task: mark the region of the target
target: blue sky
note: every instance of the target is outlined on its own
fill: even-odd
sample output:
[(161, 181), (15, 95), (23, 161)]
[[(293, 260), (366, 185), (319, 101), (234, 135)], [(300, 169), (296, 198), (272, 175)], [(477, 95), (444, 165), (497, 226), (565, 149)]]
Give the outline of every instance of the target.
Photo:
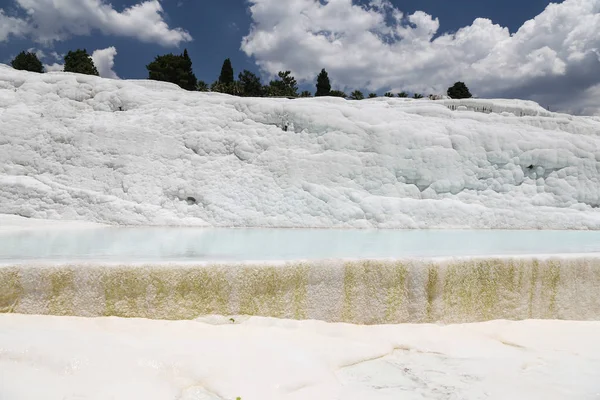
[[(347, 90), (358, 88), (367, 91), (407, 90), (412, 92), (441, 93), (455, 80), (464, 80), (480, 97), (518, 97), (531, 99), (565, 111), (593, 113), (597, 106), (589, 100), (570, 110), (564, 103), (565, 90), (571, 87), (575, 93), (592, 98), (600, 91), (600, 80), (593, 71), (600, 63), (598, 29), (599, 0), (576, 0), (554, 1), (554, 8), (546, 9), (550, 2), (543, 0), (474, 1), (470, 0), (366, 0), (362, 1), (340, 0), (161, 0), (113, 0), (110, 4), (103, 0), (63, 0), (61, 6), (50, 0), (0, 0), (0, 62), (7, 62), (20, 51), (33, 48), (42, 55), (44, 64), (60, 66), (60, 56), (71, 49), (86, 48), (90, 53), (99, 49), (115, 48), (96, 55), (106, 66), (100, 69), (104, 76), (115, 76), (103, 70), (112, 70), (120, 78), (146, 78), (146, 66), (156, 55), (188, 49), (197, 77), (210, 83), (217, 78), (224, 58), (231, 57), (236, 74), (243, 69), (249, 69), (267, 79), (279, 70), (291, 69), (305, 89), (314, 90), (313, 79), (322, 67), (328, 68), (335, 88)], [(568, 35), (587, 20), (589, 30), (578, 34), (575, 47)], [(534, 20), (527, 29), (519, 30), (527, 20)], [(28, 15), (27, 9), (36, 11)]]

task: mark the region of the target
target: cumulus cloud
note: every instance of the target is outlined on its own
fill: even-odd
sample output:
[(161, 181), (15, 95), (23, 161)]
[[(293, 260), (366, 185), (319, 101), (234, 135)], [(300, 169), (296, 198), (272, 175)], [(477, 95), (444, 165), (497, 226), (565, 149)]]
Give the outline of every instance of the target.
[[(27, 52), (34, 53), (37, 57), (42, 63), (45, 70), (47, 72), (63, 71), (65, 65), (58, 63), (64, 60), (64, 55), (61, 55), (54, 51), (47, 53), (41, 49), (33, 47), (27, 49)], [(15, 57), (13, 56), (11, 59)]]
[[(501, 96), (530, 98), (550, 106), (562, 105), (565, 97), (590, 96), (596, 91), (589, 89), (600, 83), (600, 5), (599, 0), (566, 0), (560, 4), (551, 4), (535, 18), (526, 22), (512, 35), (507, 28), (481, 18), (453, 33), (439, 34), (439, 20), (421, 11), (406, 15), (387, 0), (373, 0), (366, 5), (355, 4), (350, 0), (331, 0), (323, 2), (316, 0), (250, 0), (250, 11), (253, 22), (250, 32), (242, 41), (241, 48), (248, 55), (254, 57), (259, 67), (268, 74), (275, 74), (280, 70), (292, 70), (298, 79), (312, 80), (321, 68), (326, 68), (337, 85), (343, 88), (365, 88), (371, 90), (406, 90), (425, 93), (443, 93), (448, 86), (459, 79), (467, 82), (473, 92), (482, 97)], [(600, 110), (600, 100), (594, 105), (582, 100), (582, 106), (569, 111), (590, 113), (595, 109)]]
[[(113, 46), (107, 48), (94, 50), (91, 57), (101, 78), (120, 79), (114, 70), (114, 59), (117, 54), (117, 49)], [(40, 59), (47, 59), (51, 58), (57, 61), (62, 61), (64, 58), (55, 52), (50, 53), (50, 55), (46, 55), (42, 50), (30, 49), (28, 51), (36, 53)], [(53, 63), (43, 63), (46, 72), (64, 71), (64, 64), (55, 62)]]
[(29, 27), (26, 21), (22, 20), (22, 19), (6, 15), (3, 9), (0, 9), (0, 42), (7, 41), (11, 35), (16, 36), (23, 36), (29, 31)]
[(34, 48), (29, 48), (27, 51), (27, 52), (36, 54), (37, 58), (41, 60), (47, 57), (46, 53), (43, 50)]
[(164, 19), (163, 8), (158, 0), (146, 0), (125, 9), (120, 12), (114, 9), (112, 5), (100, 0), (14, 0), (15, 6), (26, 14), (21, 18), (7, 16), (4, 11), (0, 10), (0, 41), (7, 41), (10, 35), (21, 36), (27, 35), (37, 42), (49, 44), (55, 41), (62, 41), (74, 35), (89, 35), (92, 31), (97, 30), (107, 35), (111, 35), (136, 38), (141, 41), (155, 43), (165, 46), (177, 46), (181, 43), (192, 40), (191, 34), (181, 28), (170, 28)]
[(53, 51), (49, 54), (57, 61), (59, 61), (63, 59), (64, 57), (64, 55), (61, 55), (55, 51)]
[(114, 58), (117, 54), (117, 49), (113, 46), (103, 49), (99, 49), (94, 51), (91, 56), (96, 67), (101, 77), (115, 79), (119, 79), (118, 75), (113, 71), (114, 63)]
[(571, 98), (564, 97), (556, 103), (556, 109), (564, 112), (578, 114), (598, 116), (600, 117), (600, 83), (584, 90), (577, 96)]
[(52, 64), (44, 64), (44, 68), (46, 72), (54, 72), (63, 71), (64, 69), (64, 65), (62, 64), (54, 63)]

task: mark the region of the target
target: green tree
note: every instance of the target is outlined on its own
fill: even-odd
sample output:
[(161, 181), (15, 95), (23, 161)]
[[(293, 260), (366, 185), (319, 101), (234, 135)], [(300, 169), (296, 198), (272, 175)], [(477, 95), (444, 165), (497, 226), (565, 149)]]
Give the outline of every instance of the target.
[(283, 82), (286, 93), (287, 96), (294, 97), (298, 97), (297, 90), (298, 92), (298, 87), (296, 79), (291, 75), (291, 71), (286, 71), (284, 72), (279, 72), (278, 75), (282, 82)]
[(323, 96), (327, 96), (330, 94), (331, 90), (331, 86), (327, 71), (323, 68), (322, 70), (317, 77), (317, 80), (315, 97)]
[(414, 93), (413, 96), (414, 99), (419, 99), (423, 98), (423, 95), (422, 94)]
[(242, 96), (251, 97), (261, 97), (263, 94), (263, 87), (260, 78), (256, 75), (248, 70), (244, 70), (243, 72), (238, 75), (239, 82), (242, 87)]
[(65, 63), (64, 66), (64, 72), (70, 72), (91, 75), (99, 76), (99, 74), (90, 55), (87, 53), (86, 49), (79, 49), (75, 51), (69, 51), (64, 58)]
[(369, 93), (368, 96), (368, 98), (376, 98), (377, 96), (377, 94), (375, 93)]
[(352, 100), (360, 100), (364, 99), (364, 95), (360, 90), (356, 90), (351, 93), (350, 98)]
[(329, 96), (333, 97), (337, 97), (346, 98), (348, 97), (346, 93), (342, 91), (338, 90), (331, 90), (329, 94)]
[(210, 89), (208, 85), (205, 81), (199, 80), (197, 81), (196, 90), (199, 91), (204, 92), (208, 92)]
[(186, 48), (181, 56), (182, 59), (181, 66), (182, 72), (180, 78), (179, 86), (187, 90), (196, 90), (197, 86), (197, 79), (193, 71), (191, 58), (189, 57), (187, 49)]
[(218, 82), (222, 84), (230, 84), (234, 82), (234, 73), (233, 68), (231, 62), (229, 58), (227, 58), (224, 62), (222, 66), (221, 73), (219, 77)]
[(310, 91), (306, 91), (306, 90), (301, 92), (299, 97), (307, 98), (308, 97), (312, 97), (312, 93)]
[(389, 92), (387, 92), (383, 95), (386, 97), (394, 97), (393, 93)]
[(188, 90), (199, 90), (197, 86), (197, 79), (192, 70), (192, 63), (186, 49), (182, 55), (175, 55), (171, 53), (164, 55), (155, 57), (155, 60), (146, 66), (149, 73), (149, 79), (153, 80), (169, 82), (179, 85), (182, 88)]
[(216, 92), (223, 93), (236, 96), (244, 96), (244, 88), (239, 81), (235, 81), (231, 83), (226, 84), (215, 81), (211, 86), (211, 91)]
[(271, 81), (269, 85), (265, 85), (263, 88), (264, 93), (268, 97), (286, 97), (285, 94), (283, 87), (280, 82), (275, 81)]
[(273, 97), (298, 97), (297, 91), (298, 89), (297, 83), (295, 79), (291, 74), (291, 71), (280, 71), (278, 74), (279, 80), (275, 80), (270, 82), (269, 86), (266, 88), (268, 96)]
[(472, 96), (468, 88), (465, 84), (464, 82), (456, 82), (452, 87), (448, 88), (447, 93), (448, 96), (453, 99), (456, 99), (471, 98)]
[(11, 66), (15, 69), (20, 70), (24, 70), (34, 72), (43, 73), (44, 69), (42, 64), (35, 53), (21, 51), (11, 62)]
[(407, 98), (408, 96), (409, 95), (405, 92), (403, 91), (399, 93), (398, 92), (397, 97), (402, 98)]

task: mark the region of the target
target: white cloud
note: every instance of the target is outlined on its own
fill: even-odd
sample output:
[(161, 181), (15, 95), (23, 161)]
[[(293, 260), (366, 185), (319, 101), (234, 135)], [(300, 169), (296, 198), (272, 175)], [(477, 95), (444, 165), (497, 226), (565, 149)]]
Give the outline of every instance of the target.
[(62, 64), (54, 63), (52, 64), (44, 64), (44, 68), (46, 72), (50, 72), (63, 71), (64, 69), (64, 65)]
[[(349, 0), (330, 0), (326, 2), (315, 0), (250, 0), (250, 9), (253, 25), (240, 46), (246, 54), (254, 57), (262, 70), (270, 74), (289, 69), (301, 80), (312, 80), (323, 67), (327, 69), (336, 86), (374, 90), (406, 90), (426, 93), (443, 93), (447, 87), (457, 80), (464, 80), (479, 96), (511, 96), (532, 98), (548, 105), (560, 104), (565, 96), (574, 97), (600, 82), (600, 0), (566, 0), (560, 4), (551, 4), (540, 14), (527, 22), (512, 36), (508, 29), (481, 18), (452, 34), (443, 34), (433, 39), (439, 31), (439, 20), (421, 11), (407, 16), (386, 0), (373, 0), (366, 6), (360, 6)], [(600, 109), (600, 99), (596, 105), (587, 106), (584, 111), (589, 113), (590, 107)], [(579, 108), (573, 112), (585, 112)]]
[(30, 48), (26, 51), (30, 53), (35, 53), (38, 59), (43, 59), (47, 57), (46, 53), (42, 50), (40, 49)]
[(26, 21), (19, 18), (8, 16), (5, 13), (3, 9), (0, 9), (0, 42), (7, 41), (11, 35), (18, 36), (23, 36), (29, 31), (29, 27)]
[(114, 58), (117, 54), (117, 49), (113, 46), (103, 49), (99, 49), (94, 51), (91, 56), (96, 67), (101, 77), (115, 79), (119, 79), (118, 75), (113, 71), (114, 63)]
[[(63, 71), (65, 65), (56, 62), (63, 62), (64, 55), (61, 55), (54, 51), (47, 53), (40, 49), (34, 48), (28, 48), (27, 52), (36, 54), (37, 58), (41, 61), (46, 72)], [(48, 60), (49, 59), (51, 60), (49, 63)], [(55, 62), (50, 63), (52, 61)]]
[(193, 37), (189, 33), (181, 28), (171, 29), (164, 20), (163, 9), (158, 0), (146, 0), (134, 5), (119, 12), (103, 0), (14, 0), (16, 6), (26, 13), (26, 17), (22, 18), (8, 17), (0, 10), (0, 41), (8, 40), (10, 34), (21, 36), (28, 35), (37, 42), (48, 44), (66, 39), (74, 35), (90, 35), (95, 29), (107, 35), (130, 37), (146, 42), (157, 43), (164, 46), (177, 46), (182, 42), (191, 41)]
[(578, 113), (600, 117), (600, 83), (586, 89), (576, 96), (572, 97), (565, 97), (556, 104), (557, 109), (569, 113)]
[(64, 56), (65, 55), (61, 55), (55, 51), (53, 51), (49, 54), (57, 61), (59, 61), (63, 60)]
[[(107, 48), (94, 50), (91, 57), (101, 77), (113, 79), (120, 79), (113, 69), (114, 67), (114, 58), (117, 54), (117, 49), (113, 46)], [(49, 56), (45, 54), (40, 50), (32, 49), (27, 50), (36, 53), (40, 59), (45, 58), (49, 58), (51, 57), (57, 61), (62, 61), (64, 58), (54, 51)], [(64, 71), (64, 64), (55, 62), (53, 63), (43, 63), (46, 72)]]

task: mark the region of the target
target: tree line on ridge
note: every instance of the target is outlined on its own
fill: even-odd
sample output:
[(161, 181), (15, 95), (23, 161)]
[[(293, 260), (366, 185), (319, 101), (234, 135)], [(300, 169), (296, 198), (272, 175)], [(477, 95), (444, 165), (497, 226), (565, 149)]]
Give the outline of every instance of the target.
[[(224, 61), (218, 79), (210, 85), (203, 81), (196, 78), (192, 68), (192, 63), (186, 48), (183, 53), (179, 55), (171, 53), (157, 56), (145, 67), (148, 71), (148, 79), (173, 83), (186, 90), (206, 92), (210, 91), (245, 97), (283, 97), (292, 98), (313, 96), (311, 92), (306, 90), (299, 93), (298, 83), (290, 71), (280, 71), (275, 79), (266, 84), (262, 83), (260, 77), (248, 70), (244, 70), (238, 74), (236, 81), (232, 64), (229, 58)], [(69, 51), (64, 58), (64, 71), (99, 76), (98, 72), (91, 57), (84, 48), (73, 51)], [(369, 93), (365, 96), (361, 90), (354, 90), (348, 96), (344, 91), (332, 89), (330, 78), (326, 70), (322, 69), (317, 76), (315, 97), (325, 96), (340, 97), (352, 100), (359, 100), (377, 97), (377, 93)], [(35, 53), (22, 51), (11, 62), (12, 67), (16, 69), (44, 73), (44, 67)], [(457, 82), (447, 89), (447, 95), (452, 99), (471, 98), (471, 94), (464, 82)], [(387, 91), (383, 96), (406, 98), (410, 95), (403, 91), (395, 94)], [(416, 99), (423, 98), (422, 94), (414, 93), (412, 98)], [(430, 94), (428, 97), (433, 99), (438, 97)]]

